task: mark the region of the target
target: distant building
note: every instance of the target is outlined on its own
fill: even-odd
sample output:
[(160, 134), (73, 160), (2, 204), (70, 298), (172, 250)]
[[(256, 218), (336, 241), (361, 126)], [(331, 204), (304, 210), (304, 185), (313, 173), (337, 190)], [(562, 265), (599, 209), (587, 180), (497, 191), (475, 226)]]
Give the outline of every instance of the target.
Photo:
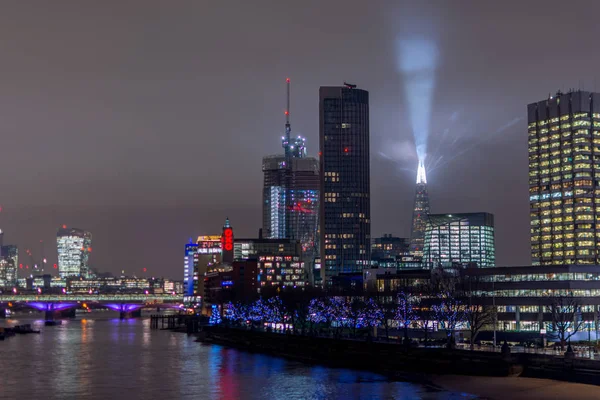
[(301, 240), (304, 252), (314, 254), (318, 246), (317, 232), (318, 228), (319, 183), (318, 160), (314, 158), (291, 158), (288, 162), (283, 155), (263, 157), (264, 186), (263, 193), (263, 235), (268, 238), (287, 238)]
[(198, 243), (193, 243), (190, 238), (190, 243), (185, 244), (184, 263), (184, 276), (183, 280), (184, 290), (184, 296), (193, 296), (194, 290), (194, 281), (198, 279), (198, 278), (194, 273), (197, 267), (198, 259)]
[(307, 276), (304, 263), (299, 255), (274, 256), (272, 255), (263, 255), (258, 257), (257, 283), (259, 292), (263, 292), (268, 289), (290, 287), (296, 288), (307, 286)]
[(371, 256), (372, 260), (383, 260), (400, 258), (409, 255), (410, 239), (406, 238), (395, 237), (390, 234), (385, 234), (381, 237), (375, 238), (372, 239), (371, 250)]
[(244, 301), (251, 300), (257, 297), (256, 277), (257, 275), (257, 260), (243, 260), (241, 261), (235, 261), (229, 266), (224, 266), (207, 273), (204, 278), (205, 292), (205, 303), (212, 304), (222, 304), (226, 302)]
[(427, 265), (434, 266), (450, 266), (454, 264), (465, 264), (475, 263), (480, 267), (490, 267), (495, 266), (494, 218), (492, 214), (486, 213), (465, 213), (461, 214), (429, 214), (427, 221), (427, 225), (425, 234), (423, 262)]
[(423, 255), (425, 232), (427, 221), (427, 216), (430, 212), (430, 206), (424, 162), (421, 160), (418, 165), (415, 196), (412, 219), (410, 250), (411, 256), (418, 258), (422, 257)]
[(197, 253), (195, 257), (195, 263), (193, 275), (193, 293), (188, 295), (199, 296), (205, 296), (204, 279), (205, 274), (210, 270), (212, 266), (220, 264), (222, 261), (222, 241), (223, 235), (207, 235), (205, 236), (199, 236), (197, 240)]
[(302, 255), (302, 248), (299, 241), (290, 239), (247, 238), (240, 238), (234, 241), (234, 261), (252, 260), (250, 259), (257, 260), (260, 255), (271, 255), (275, 256), (294, 255)]
[(92, 236), (90, 232), (75, 228), (68, 228), (64, 225), (58, 230), (57, 237), (58, 267), (60, 278), (79, 277), (87, 278), (90, 277), (89, 259), (89, 255), (91, 251)]
[(332, 277), (342, 273), (361, 272), (370, 265), (370, 198), (369, 95), (367, 91), (358, 89), (353, 85), (345, 85), (341, 87), (321, 87), (319, 92), (320, 148), (320, 248), (322, 264), (321, 273), (325, 283), (330, 282)]
[(18, 271), (18, 250), (17, 246), (13, 245), (8, 245), (0, 247), (0, 287), (17, 287)]
[(529, 189), (530, 211), (531, 249), (532, 264), (536, 265), (589, 264), (600, 264), (598, 224), (600, 217), (600, 181), (597, 174), (600, 163), (600, 94), (584, 91), (575, 91), (567, 93), (558, 92), (555, 96), (528, 105)]

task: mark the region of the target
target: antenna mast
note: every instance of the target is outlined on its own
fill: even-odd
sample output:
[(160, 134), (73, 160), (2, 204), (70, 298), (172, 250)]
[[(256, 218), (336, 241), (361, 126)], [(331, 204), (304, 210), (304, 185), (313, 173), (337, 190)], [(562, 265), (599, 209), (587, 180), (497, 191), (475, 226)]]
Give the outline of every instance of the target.
[(290, 164), (291, 154), (291, 150), (290, 145), (291, 136), (290, 113), (290, 78), (286, 78), (286, 107), (285, 114), (286, 118), (285, 131), (285, 143), (284, 147), (285, 149), (286, 163)]
[[(288, 77), (286, 80), (286, 85), (287, 93), (286, 95), (287, 99), (285, 115), (286, 115), (286, 134), (290, 135), (289, 134), (291, 130), (290, 125), (290, 80)], [(289, 135), (288, 138), (289, 140)]]

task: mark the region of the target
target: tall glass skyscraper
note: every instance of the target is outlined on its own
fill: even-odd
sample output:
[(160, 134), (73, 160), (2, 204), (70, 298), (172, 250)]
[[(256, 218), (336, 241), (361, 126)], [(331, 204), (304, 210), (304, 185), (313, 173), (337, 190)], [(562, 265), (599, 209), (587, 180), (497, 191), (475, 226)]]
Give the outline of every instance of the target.
[(92, 237), (91, 233), (77, 228), (68, 228), (64, 224), (58, 231), (57, 238), (58, 265), (60, 278), (77, 277), (90, 278), (89, 255), (92, 249), (91, 247)]
[(427, 224), (424, 237), (423, 260), (426, 265), (435, 267), (440, 266), (450, 266), (455, 263), (464, 264), (475, 263), (480, 267), (491, 267), (495, 265), (494, 216), (488, 213), (465, 213), (461, 214), (429, 214), (427, 218)]
[(369, 136), (369, 96), (367, 91), (358, 89), (353, 85), (346, 84), (340, 87), (321, 87), (319, 107), (320, 117), (320, 178), (321, 184), (320, 235), (322, 268), (321, 273), (325, 283), (333, 276), (348, 272), (360, 272), (370, 264), (370, 179)]
[(0, 287), (14, 287), (17, 285), (18, 271), (18, 250), (17, 246), (13, 245), (8, 245), (0, 247)]
[(530, 202), (531, 255), (533, 265), (564, 264), (599, 264), (600, 224), (600, 94), (583, 91), (574, 91), (567, 93), (559, 93), (545, 100), (528, 105), (529, 188)]

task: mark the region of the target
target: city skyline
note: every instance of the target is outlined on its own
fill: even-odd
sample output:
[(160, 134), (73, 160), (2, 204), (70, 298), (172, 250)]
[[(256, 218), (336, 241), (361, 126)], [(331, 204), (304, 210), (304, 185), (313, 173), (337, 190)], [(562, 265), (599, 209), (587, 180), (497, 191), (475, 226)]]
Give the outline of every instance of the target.
[[(462, 8), (430, 2), (415, 5), (382, 3), (366, 8), (359, 3), (345, 2), (339, 24), (340, 4), (321, 4), (318, 16), (298, 6), (270, 5), (253, 22), (243, 18), (253, 8), (243, 3), (228, 21), (218, 46), (209, 39), (215, 23), (228, 13), (223, 4), (204, 8), (190, 3), (166, 11), (155, 3), (144, 2), (144, 17), (135, 3), (119, 8), (125, 19), (114, 21), (115, 9), (108, 4), (91, 10), (77, 4), (55, 8), (41, 2), (37, 13), (27, 4), (10, 4), (0, 17), (0, 33), (12, 40), (0, 43), (6, 61), (1, 77), (3, 113), (0, 126), (5, 138), (0, 177), (2, 187), (0, 225), (10, 242), (35, 252), (40, 240), (52, 244), (57, 226), (80, 226), (94, 233), (93, 266), (103, 271), (132, 273), (174, 277), (180, 276), (181, 243), (209, 231), (229, 215), (241, 237), (255, 237), (261, 224), (261, 156), (282, 151), (276, 138), (282, 135), (283, 94), (280, 85), (287, 76), (294, 82), (294, 131), (307, 139), (308, 154), (318, 154), (318, 87), (347, 80), (371, 92), (371, 151), (372, 237), (388, 233), (403, 237), (409, 236), (416, 161), (412, 128), (403, 84), (406, 78), (397, 71), (396, 40), (416, 37), (430, 41), (437, 51), (429, 136), (429, 193), (435, 213), (487, 210), (496, 216), (497, 265), (526, 265), (530, 263), (527, 192), (526, 105), (572, 86), (594, 89), (598, 56), (584, 49), (581, 37), (595, 37), (599, 32), (592, 16), (598, 5), (592, 4), (584, 16), (565, 3), (554, 2), (552, 15), (541, 17), (536, 2), (521, 5), (517, 11), (499, 5), (465, 1)], [(557, 43), (538, 43), (534, 53), (524, 38), (536, 38), (550, 26), (566, 26), (577, 20), (577, 29), (562, 31)], [(130, 251), (160, 240), (160, 254)], [(50, 264), (56, 263), (56, 255), (45, 249)], [(283, 17), (287, 20), (285, 34), (280, 36)], [(253, 93), (260, 93), (260, 101), (251, 101)], [(551, 50), (558, 46), (565, 49), (561, 54)]]

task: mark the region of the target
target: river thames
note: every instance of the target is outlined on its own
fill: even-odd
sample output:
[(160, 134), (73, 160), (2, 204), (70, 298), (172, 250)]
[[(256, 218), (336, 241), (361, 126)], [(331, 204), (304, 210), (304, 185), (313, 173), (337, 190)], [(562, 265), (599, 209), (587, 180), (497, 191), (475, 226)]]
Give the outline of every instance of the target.
[(156, 399), (160, 398), (179, 399), (370, 399), (467, 399), (475, 397), (462, 393), (453, 393), (427, 385), (393, 381), (373, 373), (308, 365), (275, 357), (248, 353), (215, 345), (203, 345), (184, 334), (150, 329), (150, 319), (118, 320), (116, 313), (108, 312), (84, 318), (63, 321), (62, 326), (44, 327), (41, 321), (29, 317), (0, 321), (1, 327), (29, 323), (41, 330), (40, 334), (17, 335), (0, 342), (1, 368), (0, 399)]

